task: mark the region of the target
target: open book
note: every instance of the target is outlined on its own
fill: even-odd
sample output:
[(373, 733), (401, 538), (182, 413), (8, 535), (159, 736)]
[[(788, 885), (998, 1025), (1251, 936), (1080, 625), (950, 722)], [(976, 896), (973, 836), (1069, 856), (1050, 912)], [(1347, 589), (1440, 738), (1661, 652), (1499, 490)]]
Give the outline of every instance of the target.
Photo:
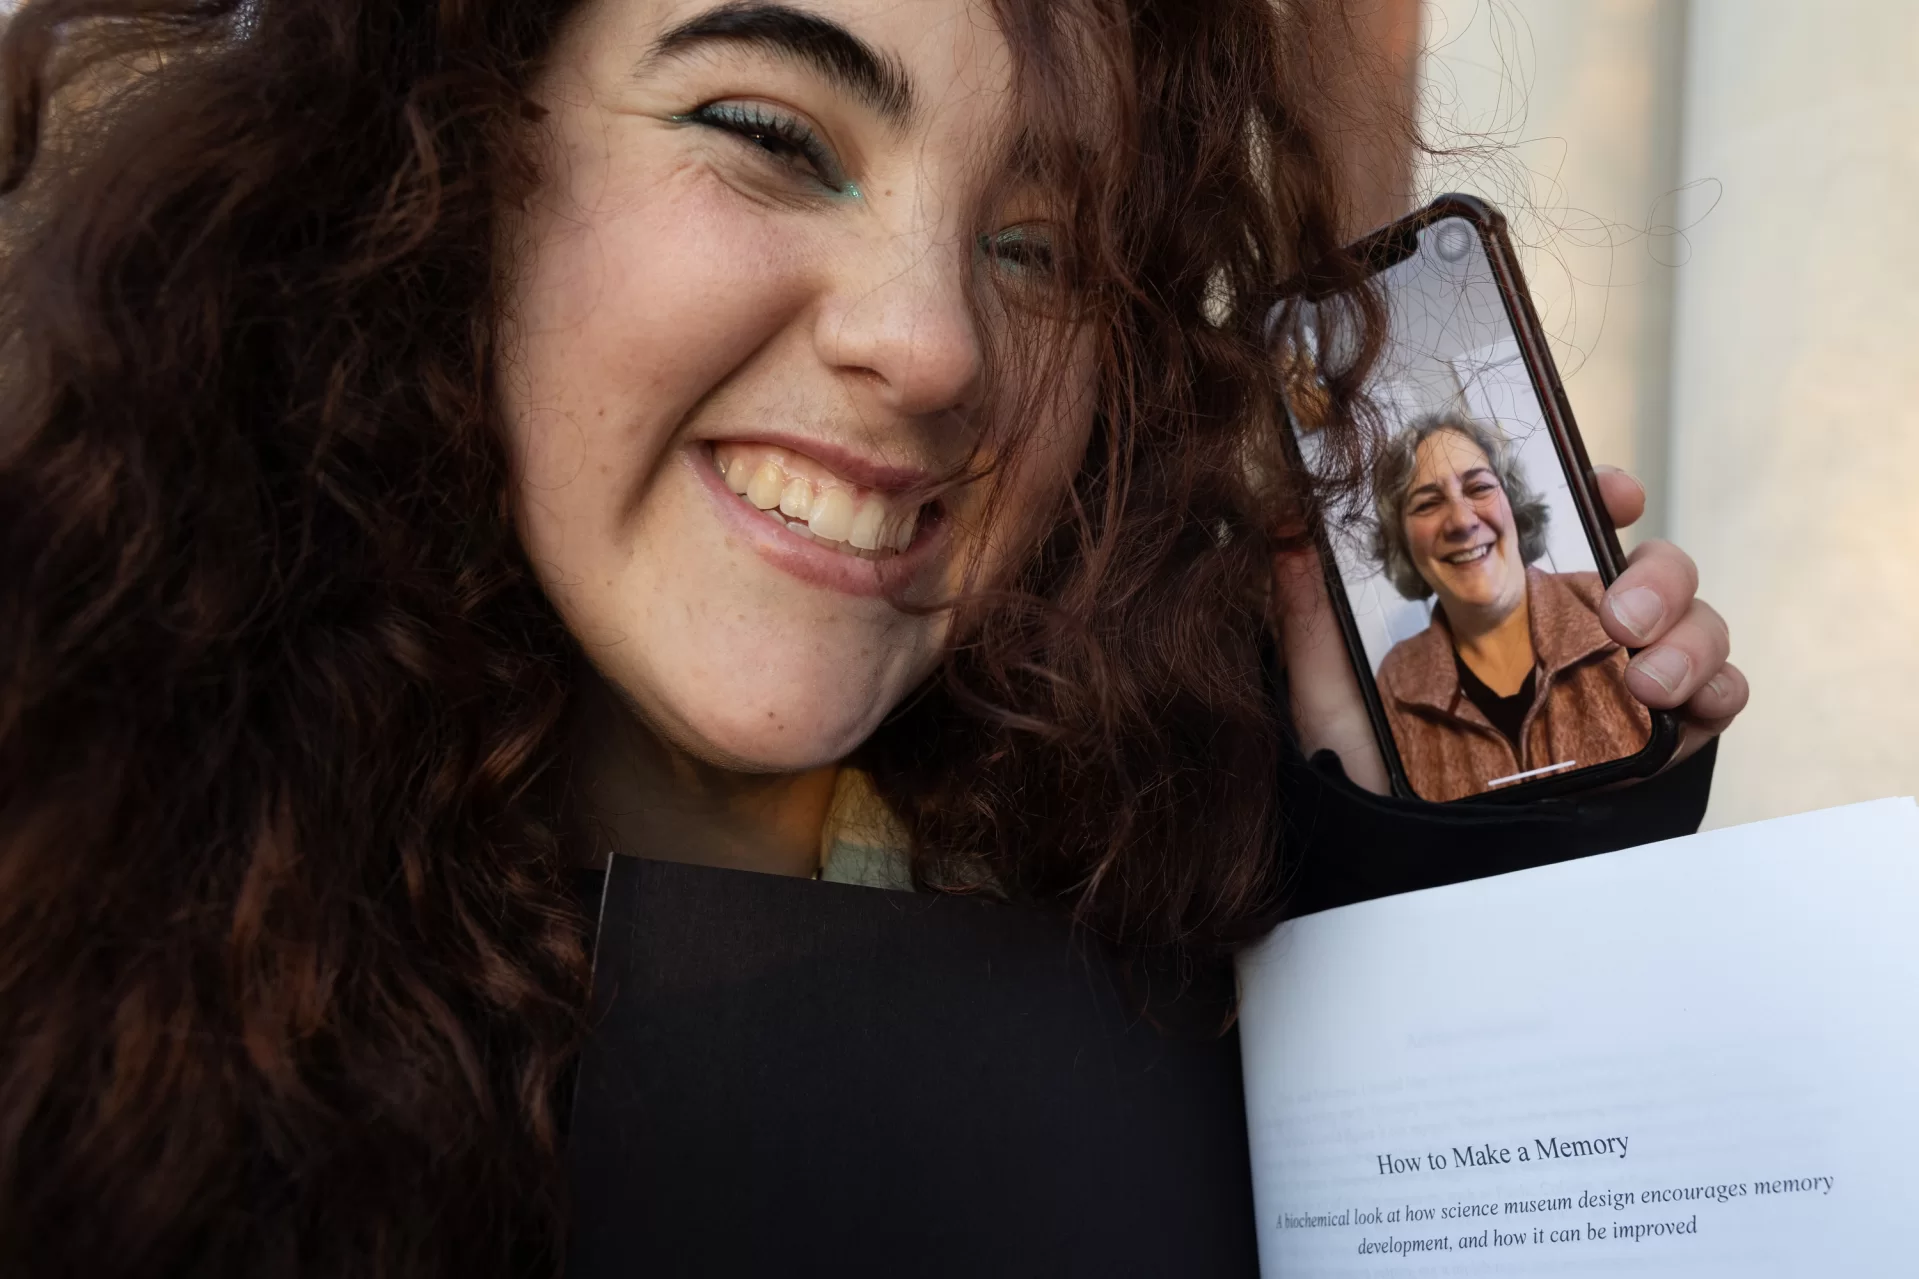
[(1900, 798), (1799, 816), (1322, 912), (1290, 922), (1240, 962), (1241, 1039), (1261, 1270), (1265, 1276), (1650, 1274), (1911, 1276), (1919, 1268), (1919, 929), (1919, 808)]

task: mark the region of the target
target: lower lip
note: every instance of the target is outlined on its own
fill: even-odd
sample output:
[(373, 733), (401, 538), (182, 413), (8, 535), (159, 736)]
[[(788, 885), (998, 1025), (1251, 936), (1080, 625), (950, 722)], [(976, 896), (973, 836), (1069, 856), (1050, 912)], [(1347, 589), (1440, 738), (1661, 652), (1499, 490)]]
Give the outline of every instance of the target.
[(944, 543), (948, 525), (943, 519), (917, 531), (914, 542), (904, 551), (882, 559), (869, 559), (832, 549), (829, 545), (799, 535), (762, 513), (729, 488), (713, 462), (709, 446), (697, 443), (688, 447), (683, 460), (695, 471), (719, 508), (720, 515), (763, 559), (805, 583), (844, 594), (867, 597), (884, 597), (898, 594), (924, 571)]

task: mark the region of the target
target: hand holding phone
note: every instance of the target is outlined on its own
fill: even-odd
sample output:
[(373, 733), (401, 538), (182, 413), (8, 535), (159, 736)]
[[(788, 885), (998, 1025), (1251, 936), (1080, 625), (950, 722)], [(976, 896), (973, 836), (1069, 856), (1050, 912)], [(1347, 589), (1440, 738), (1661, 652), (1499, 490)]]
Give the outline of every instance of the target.
[[(1363, 241), (1353, 252), (1375, 266), (1390, 333), (1368, 383), (1381, 445), (1362, 508), (1331, 512), (1320, 546), (1330, 591), (1318, 585), (1312, 553), (1280, 565), (1282, 633), (1298, 725), (1309, 749), (1331, 747), (1361, 784), (1437, 801), (1525, 797), (1602, 785), (1650, 772), (1722, 727), (1745, 701), (1744, 679), (1725, 663), (1725, 627), (1692, 593), (1696, 579), (1682, 551), (1650, 542), (1627, 564), (1611, 530), (1639, 515), (1644, 493), (1627, 476), (1595, 472), (1587, 462), (1497, 214), (1475, 199), (1448, 197)], [(1291, 310), (1293, 359), (1314, 359), (1314, 303), (1309, 299)], [(1302, 463), (1311, 466), (1317, 445), (1312, 397), (1290, 404)], [(1661, 713), (1684, 705), (1687, 719)]]

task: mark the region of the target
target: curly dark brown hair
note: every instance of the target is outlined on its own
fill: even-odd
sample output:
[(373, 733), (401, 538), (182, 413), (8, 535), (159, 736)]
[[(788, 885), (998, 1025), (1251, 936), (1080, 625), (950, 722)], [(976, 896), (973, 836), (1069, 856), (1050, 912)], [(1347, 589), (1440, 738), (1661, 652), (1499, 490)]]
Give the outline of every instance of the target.
[[(0, 1269), (9, 1275), (509, 1275), (557, 1269), (565, 1215), (555, 1094), (583, 1027), (586, 925), (566, 890), (564, 718), (581, 659), (527, 566), (510, 521), (510, 471), (494, 404), (498, 213), (534, 189), (526, 89), (571, 0), (28, 0), (0, 37), (7, 198), (0, 233), (0, 1065)], [(1270, 788), (1281, 726), (1262, 686), (1260, 654), (1270, 556), (1310, 505), (1274, 460), (1277, 392), (1264, 318), (1298, 270), (1357, 281), (1338, 249), (1343, 211), (1320, 58), (1344, 33), (1338, 13), (1270, 0), (1002, 0), (1034, 136), (1070, 137), (1086, 49), (1103, 52), (1121, 101), (1111, 157), (1070, 174), (1074, 258), (1106, 333), (1096, 440), (1057, 521), (1018, 579), (974, 600), (944, 669), (861, 753), (915, 835), (922, 879), (1047, 902), (1125, 944), (1224, 948), (1270, 924), (1279, 894)], [(1336, 416), (1349, 410), (1362, 377), (1359, 359), (1324, 373)]]

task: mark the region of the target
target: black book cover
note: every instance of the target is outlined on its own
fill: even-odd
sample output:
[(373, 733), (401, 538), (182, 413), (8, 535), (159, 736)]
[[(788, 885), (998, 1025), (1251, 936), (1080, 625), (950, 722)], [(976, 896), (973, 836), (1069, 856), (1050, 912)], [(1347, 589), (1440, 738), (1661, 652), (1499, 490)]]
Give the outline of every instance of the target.
[(1115, 960), (1053, 916), (1007, 905), (618, 857), (608, 875), (596, 958), (594, 1030), (580, 1064), (570, 1135), (575, 1227), (569, 1271), (573, 1279), (663, 1275), (1255, 1276), (1257, 1271), (1238, 1041), (1226, 1024), (1233, 979), (1225, 966), (1186, 976)]

